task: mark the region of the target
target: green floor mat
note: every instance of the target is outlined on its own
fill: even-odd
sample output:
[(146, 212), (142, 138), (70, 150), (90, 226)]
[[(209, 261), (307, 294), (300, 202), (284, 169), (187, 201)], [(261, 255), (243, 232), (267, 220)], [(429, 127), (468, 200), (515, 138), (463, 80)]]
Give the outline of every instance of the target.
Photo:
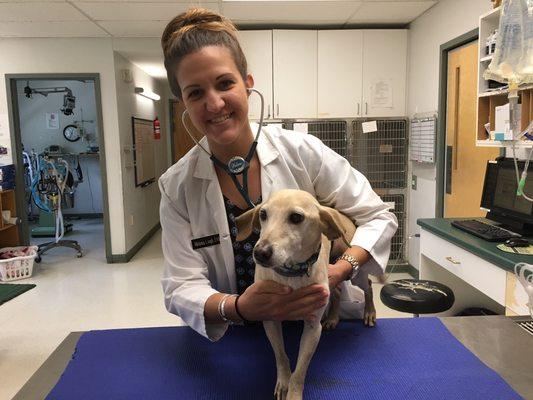
[(31, 289), (35, 287), (35, 284), (0, 284), (0, 305)]

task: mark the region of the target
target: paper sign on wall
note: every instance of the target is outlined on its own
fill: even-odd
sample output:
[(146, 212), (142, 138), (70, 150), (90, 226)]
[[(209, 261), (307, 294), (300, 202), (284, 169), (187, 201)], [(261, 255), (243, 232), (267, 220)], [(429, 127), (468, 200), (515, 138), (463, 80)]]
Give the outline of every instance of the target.
[(58, 129), (59, 127), (59, 118), (58, 113), (45, 113), (46, 115), (46, 128), (49, 129)]
[(377, 121), (367, 121), (369, 122), (364, 122), (362, 123), (362, 127), (363, 133), (366, 133), (377, 132)]
[(293, 126), (293, 130), (296, 131), (304, 133), (308, 133), (308, 123), (294, 123)]
[(370, 102), (371, 108), (393, 108), (393, 87), (391, 79), (379, 79), (372, 82), (371, 87), (371, 97)]

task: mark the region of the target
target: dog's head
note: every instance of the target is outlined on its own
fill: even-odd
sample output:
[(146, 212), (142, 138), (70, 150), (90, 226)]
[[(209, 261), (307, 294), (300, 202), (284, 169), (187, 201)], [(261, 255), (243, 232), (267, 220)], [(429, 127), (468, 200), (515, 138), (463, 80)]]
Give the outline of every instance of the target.
[(286, 189), (274, 193), (267, 201), (243, 214), (236, 219), (238, 230), (237, 240), (242, 240), (249, 236), (254, 228), (261, 229), (260, 237), (254, 249), (253, 255), (256, 262), (265, 267), (276, 267), (304, 262), (312, 256), (319, 248), (323, 233), (330, 241), (342, 237), (344, 241), (349, 242), (351, 238), (346, 237), (342, 216), (339, 212), (331, 208), (320, 205), (312, 195), (304, 191)]

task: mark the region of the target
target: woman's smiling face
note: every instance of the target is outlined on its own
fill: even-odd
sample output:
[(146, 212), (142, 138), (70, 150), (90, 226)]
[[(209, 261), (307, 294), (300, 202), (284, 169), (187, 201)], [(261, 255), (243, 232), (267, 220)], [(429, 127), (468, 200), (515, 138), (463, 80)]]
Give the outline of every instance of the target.
[(248, 97), (247, 88), (253, 87), (253, 79), (249, 74), (244, 82), (228, 48), (221, 46), (207, 46), (196, 52), (185, 56), (178, 65), (176, 77), (180, 87), (184, 104), (195, 127), (205, 134), (211, 145), (220, 146), (230, 145), (236, 141), (243, 132), (249, 131), (248, 112)]

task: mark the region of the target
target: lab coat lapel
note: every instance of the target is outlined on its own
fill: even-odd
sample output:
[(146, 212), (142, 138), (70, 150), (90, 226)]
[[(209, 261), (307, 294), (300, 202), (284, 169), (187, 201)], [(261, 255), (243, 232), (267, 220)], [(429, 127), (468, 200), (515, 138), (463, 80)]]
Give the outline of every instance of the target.
[[(195, 169), (194, 176), (198, 178), (207, 180), (208, 184), (205, 193), (205, 199), (200, 199), (206, 201), (209, 209), (217, 228), (217, 232), (220, 236), (220, 246), (231, 292), (236, 293), (237, 290), (233, 248), (229, 232), (229, 228), (226, 216), (223, 197), (213, 164), (208, 155), (203, 150), (199, 154), (197, 164)], [(206, 148), (209, 148), (205, 136), (200, 143)]]
[(273, 190), (275, 173), (273, 165), (273, 161), (279, 156), (278, 150), (273, 146), (268, 137), (265, 128), (263, 128), (262, 133), (258, 141), (257, 150), (258, 155), (261, 166), (261, 190), (262, 200), (265, 201), (269, 198)]

